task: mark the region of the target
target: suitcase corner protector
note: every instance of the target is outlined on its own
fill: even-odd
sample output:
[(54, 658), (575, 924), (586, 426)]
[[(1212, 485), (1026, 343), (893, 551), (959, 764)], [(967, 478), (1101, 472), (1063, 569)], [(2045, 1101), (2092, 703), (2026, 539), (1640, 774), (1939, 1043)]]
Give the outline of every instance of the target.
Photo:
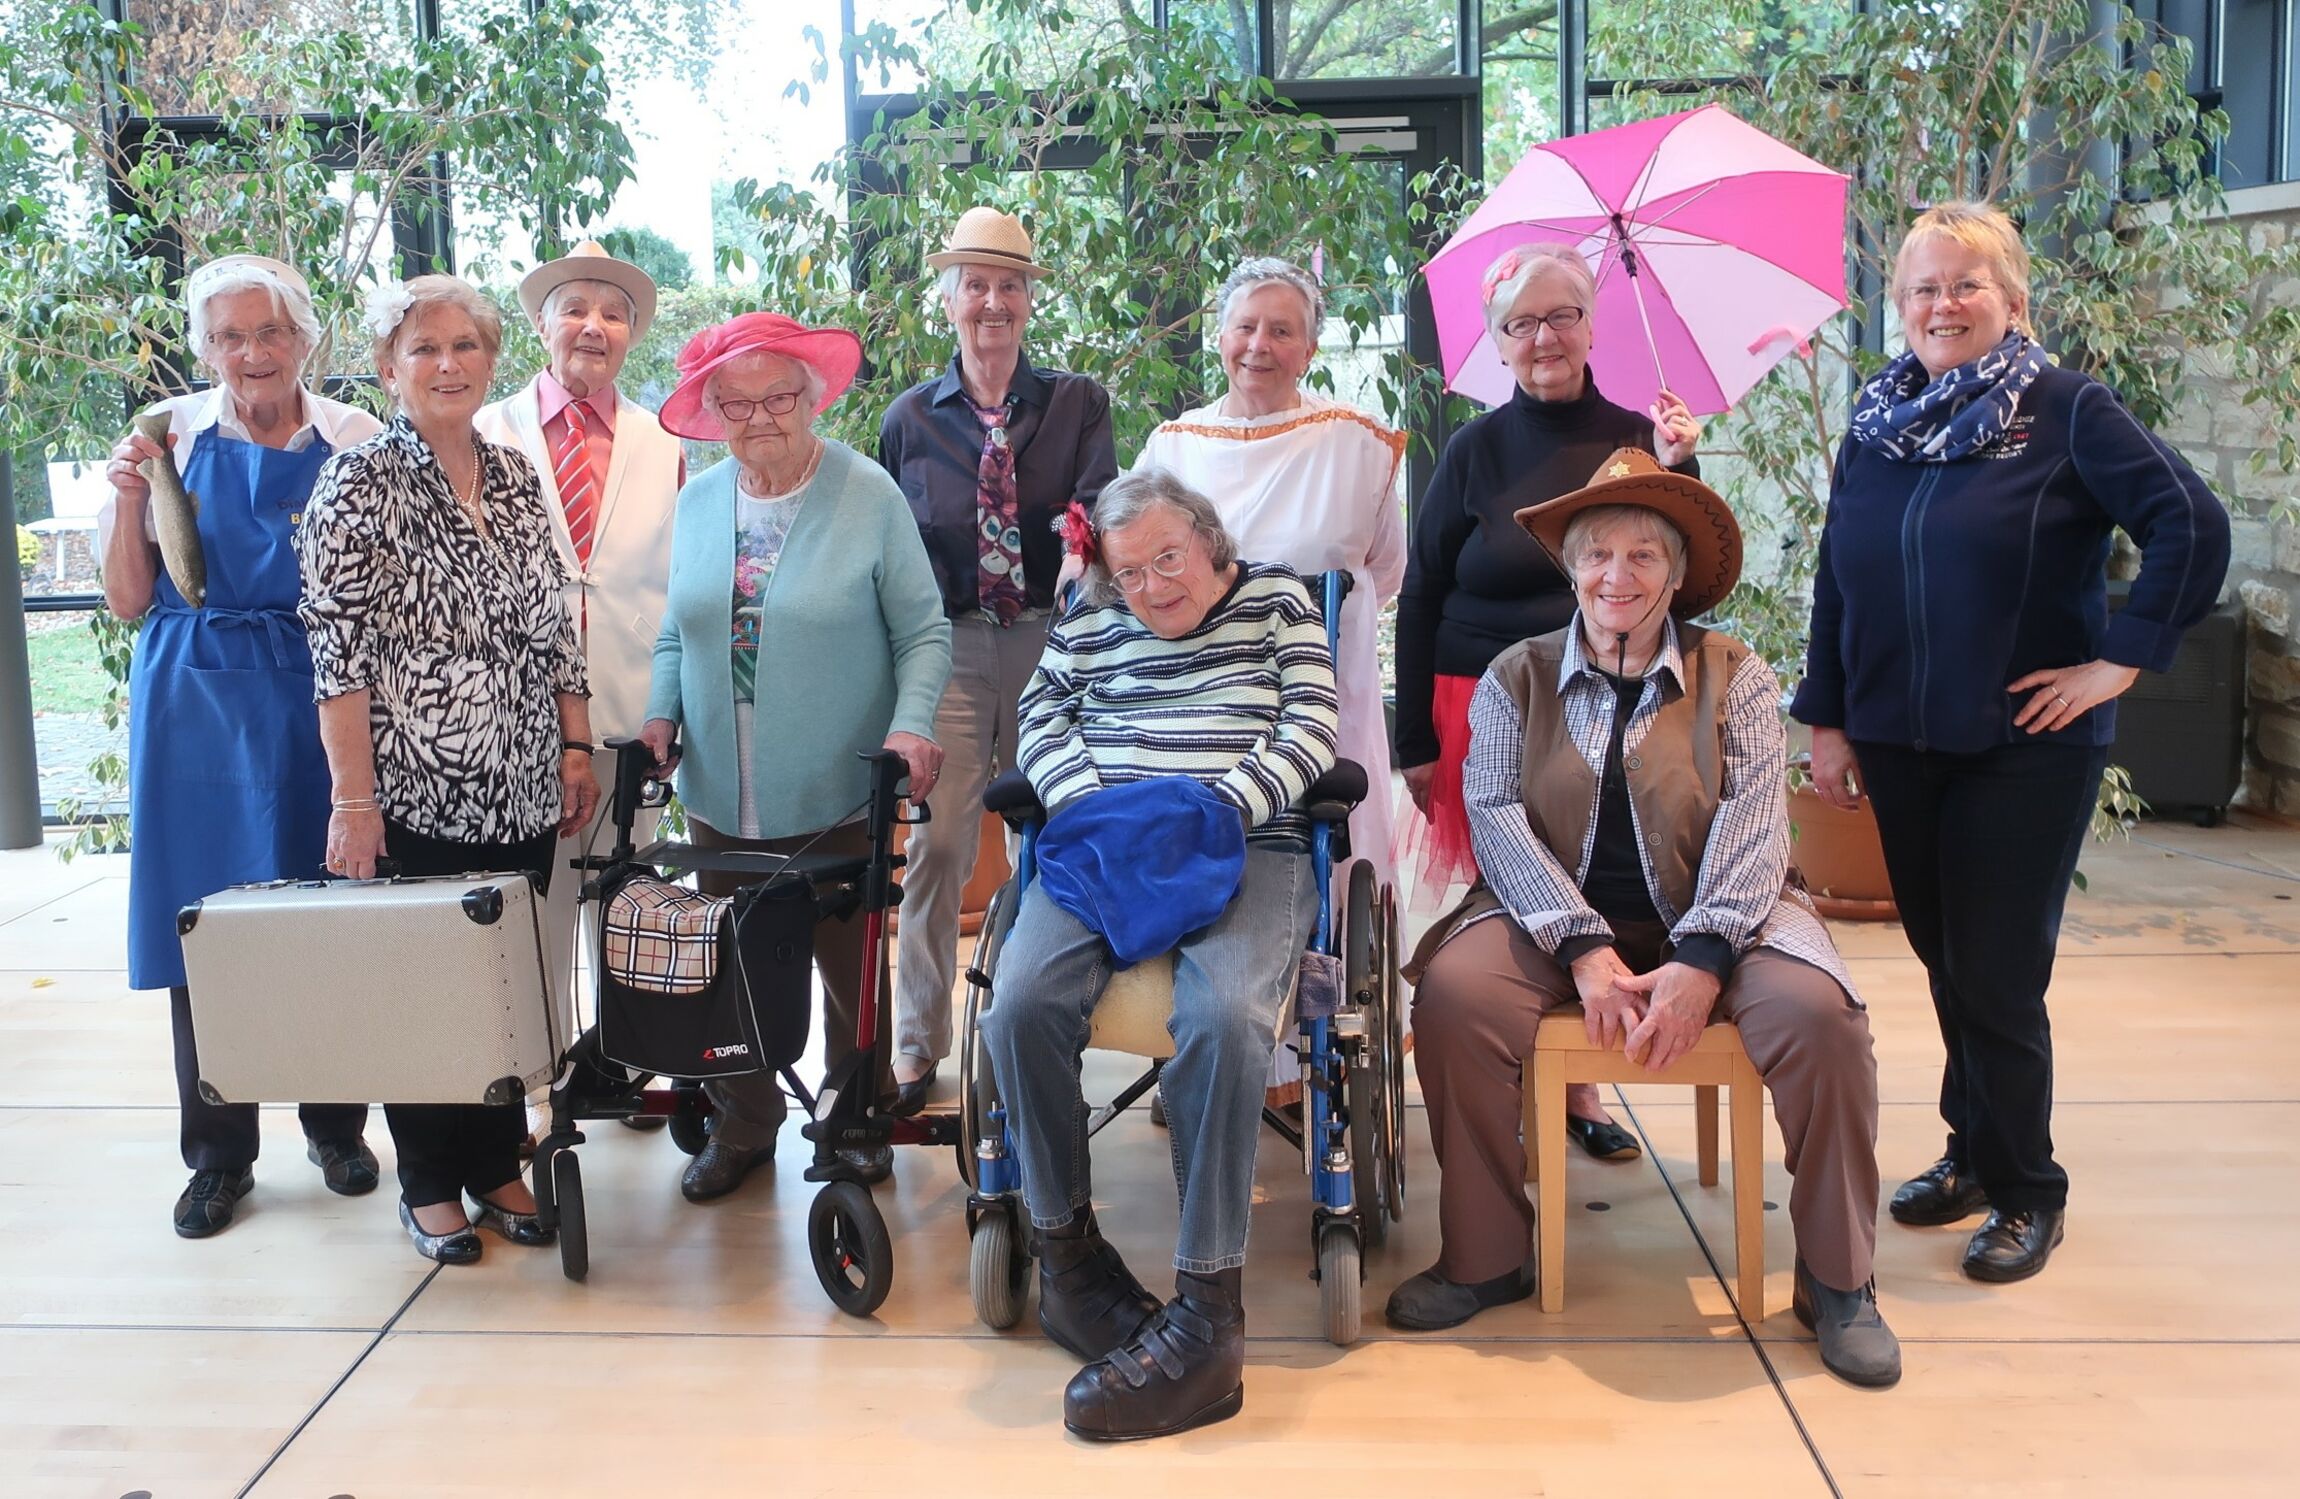
[(176, 916), (176, 926), (179, 936), (189, 934), (196, 925), (202, 910), (202, 902), (196, 900), (180, 908)]
[(202, 1101), (211, 1106), (225, 1105), (228, 1101), (214, 1085), (203, 1078), (196, 1083), (196, 1090)]
[(499, 1106), (523, 1102), (528, 1090), (522, 1079), (514, 1076), (505, 1076), (488, 1084), (483, 1094), (483, 1103), (492, 1106)]

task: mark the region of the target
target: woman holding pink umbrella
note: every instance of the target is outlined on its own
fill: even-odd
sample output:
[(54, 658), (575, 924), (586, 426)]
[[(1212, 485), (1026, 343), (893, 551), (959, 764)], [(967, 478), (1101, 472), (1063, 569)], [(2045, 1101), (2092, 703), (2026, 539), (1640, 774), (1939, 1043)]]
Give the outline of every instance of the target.
[[(1507, 402), (1462, 427), (1449, 441), (1414, 518), (1397, 619), (1397, 760), (1421, 820), (1407, 836), (1419, 844), (1420, 880), (1437, 889), (1478, 880), (1460, 778), (1468, 747), (1468, 705), (1477, 681), (1494, 658), (1520, 641), (1564, 627), (1575, 611), (1571, 583), (1514, 519), (1516, 512), (1581, 488), (1609, 453), (1620, 447), (1644, 448), (1677, 472), (1698, 476), (1693, 452), (1703, 429), (1683, 401), (1664, 389), (1643, 415), (1605, 399), (1589, 370), (1597, 287), (1583, 254), (1563, 243), (1535, 243), (1514, 248), (1491, 263), (1480, 283), (1487, 327), (1517, 386)], [(1627, 1160), (1639, 1155), (1638, 1145), (1606, 1113), (1593, 1086), (1576, 1086), (1568, 1098), (1569, 1128), (1578, 1144), (1598, 1159)]]

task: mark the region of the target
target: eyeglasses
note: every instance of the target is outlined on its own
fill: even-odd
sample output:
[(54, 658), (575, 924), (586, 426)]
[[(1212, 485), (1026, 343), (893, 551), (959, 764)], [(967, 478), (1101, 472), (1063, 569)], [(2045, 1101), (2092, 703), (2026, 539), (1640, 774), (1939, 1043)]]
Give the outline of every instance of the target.
[(715, 403), (718, 414), (724, 421), (738, 425), (748, 422), (758, 410), (763, 409), (770, 414), (778, 416), (787, 415), (795, 409), (800, 399), (801, 392), (793, 390), (773, 393), (758, 399), (742, 399), (722, 400)]
[(1996, 283), (1968, 278), (1945, 284), (1926, 282), (1903, 287), (1900, 294), (1904, 301), (1917, 306), (1931, 306), (1941, 301), (1952, 299), (1959, 303), (1968, 301), (1985, 291), (1994, 290)]
[(1168, 579), (1179, 577), (1184, 571), (1188, 562), (1188, 547), (1168, 549), (1157, 555), (1145, 567), (1131, 567), (1118, 569), (1111, 574), (1112, 581), (1122, 593), (1137, 593), (1147, 586), (1151, 572)]
[(287, 347), (296, 337), (296, 329), (288, 325), (270, 324), (256, 329), (252, 334), (234, 329), (217, 330), (209, 332), (206, 337), (207, 346), (214, 352), (227, 355), (242, 353), (252, 342), (272, 351)]
[(1563, 306), (1543, 315), (1522, 315), (1508, 319), (1501, 326), (1501, 332), (1514, 339), (1524, 340), (1533, 338), (1544, 323), (1553, 331), (1562, 334), (1580, 325), (1587, 316), (1586, 309), (1576, 306)]

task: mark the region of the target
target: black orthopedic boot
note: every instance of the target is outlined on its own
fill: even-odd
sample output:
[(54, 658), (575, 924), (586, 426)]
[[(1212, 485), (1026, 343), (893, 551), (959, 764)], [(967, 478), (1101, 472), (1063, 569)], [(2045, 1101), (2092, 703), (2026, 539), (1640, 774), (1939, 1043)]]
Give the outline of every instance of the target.
[(1066, 1429), (1090, 1441), (1119, 1441), (1170, 1435), (1229, 1418), (1242, 1408), (1243, 1337), (1242, 1270), (1234, 1267), (1211, 1275), (1177, 1274), (1177, 1294), (1129, 1344), (1079, 1371), (1064, 1392), (1064, 1413)]
[(1048, 1337), (1080, 1360), (1097, 1360), (1130, 1341), (1160, 1309), (1159, 1301), (1140, 1284), (1115, 1249), (1102, 1237), (1090, 1206), (1079, 1210), (1067, 1225), (1039, 1232), (1039, 1322)]

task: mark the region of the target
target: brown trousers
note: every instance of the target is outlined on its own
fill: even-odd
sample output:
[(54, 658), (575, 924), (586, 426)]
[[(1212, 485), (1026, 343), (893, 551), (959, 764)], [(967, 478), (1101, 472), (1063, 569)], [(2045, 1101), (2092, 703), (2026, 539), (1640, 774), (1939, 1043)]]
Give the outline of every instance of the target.
[[(862, 973), (867, 950), (864, 916), (859, 910), (846, 919), (817, 922), (813, 954), (825, 999), (822, 1032), (826, 1073), (857, 1049)], [(706, 1083), (705, 1091), (721, 1114), (713, 1132), (732, 1147), (751, 1149), (771, 1145), (788, 1109), (779, 1077), (762, 1071)], [(756, 841), (728, 835), (690, 816), (688, 837), (698, 848), (792, 854), (803, 849), (826, 856), (863, 856), (869, 852), (868, 828), (858, 821), (822, 833)], [(894, 1091), (888, 1040), (891, 1007), (885, 952), (879, 953), (879, 1089), (883, 1098)], [(698, 889), (713, 896), (731, 895), (748, 881), (741, 875), (701, 871), (697, 876)]]
[[(1524, 1191), (1523, 1069), (1543, 1014), (1579, 999), (1570, 975), (1510, 918), (1498, 915), (1469, 925), (1436, 951), (1418, 986), (1413, 1010), (1416, 1062), (1440, 1169), (1441, 1276), (1473, 1284), (1514, 1272), (1528, 1261), (1535, 1213)], [(1867, 1017), (1829, 974), (1785, 954), (1758, 947), (1741, 956), (1722, 992), (1713, 1018), (1738, 1024), (1745, 1048), (1772, 1097), (1793, 1182), (1789, 1208), (1799, 1253), (1823, 1285), (1855, 1289), (1871, 1278), (1878, 1197), (1876, 1072)], [(1621, 932), (1616, 948), (1632, 970), (1647, 972), (1661, 960), (1662, 928)]]

